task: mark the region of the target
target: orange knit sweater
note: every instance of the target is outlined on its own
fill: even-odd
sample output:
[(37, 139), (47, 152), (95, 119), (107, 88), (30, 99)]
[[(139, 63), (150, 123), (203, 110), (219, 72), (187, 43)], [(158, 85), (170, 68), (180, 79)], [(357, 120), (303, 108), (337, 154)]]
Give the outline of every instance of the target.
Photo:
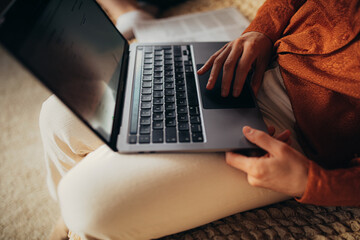
[(296, 125), (302, 146), (308, 158), (312, 160), (309, 167), (307, 188), (300, 202), (322, 205), (345, 205), (360, 206), (360, 4), (359, 0), (267, 0), (259, 10), (254, 20), (245, 32), (254, 31), (265, 33), (274, 43), (281, 71), (292, 105), (296, 121)]

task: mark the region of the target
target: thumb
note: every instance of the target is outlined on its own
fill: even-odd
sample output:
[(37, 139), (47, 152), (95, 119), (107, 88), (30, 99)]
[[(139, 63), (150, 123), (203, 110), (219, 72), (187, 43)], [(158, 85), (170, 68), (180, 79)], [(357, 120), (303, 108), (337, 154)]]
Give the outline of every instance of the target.
[(273, 154), (277, 152), (278, 148), (282, 143), (269, 135), (266, 133), (262, 131), (254, 129), (248, 126), (243, 127), (243, 132), (245, 136), (248, 140), (256, 145), (261, 148), (265, 150), (269, 153)]

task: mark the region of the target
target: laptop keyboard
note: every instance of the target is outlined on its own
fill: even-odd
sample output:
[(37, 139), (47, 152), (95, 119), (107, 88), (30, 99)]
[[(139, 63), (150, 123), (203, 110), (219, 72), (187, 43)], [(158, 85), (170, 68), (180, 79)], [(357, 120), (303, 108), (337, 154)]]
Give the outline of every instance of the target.
[(139, 46), (137, 49), (137, 57), (141, 57), (143, 61), (141, 67), (137, 67), (136, 71), (141, 71), (141, 79), (135, 85), (129, 136), (128, 141), (130, 144), (169, 143), (175, 143), (179, 142), (183, 143), (200, 142), (204, 142), (200, 113), (190, 46)]

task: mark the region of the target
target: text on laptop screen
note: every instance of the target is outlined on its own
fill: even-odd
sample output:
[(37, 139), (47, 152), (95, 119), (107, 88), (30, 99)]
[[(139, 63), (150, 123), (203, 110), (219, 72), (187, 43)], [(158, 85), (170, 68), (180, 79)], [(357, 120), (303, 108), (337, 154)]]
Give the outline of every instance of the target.
[(124, 52), (125, 41), (99, 7), (94, 0), (81, 0), (71, 1), (51, 0), (36, 10), (36, 19), (29, 27), (28, 32), (16, 50), (17, 54), (38, 76), (53, 91), (71, 108), (78, 114), (107, 141), (109, 141), (113, 124), (117, 90), (119, 85), (120, 70)]

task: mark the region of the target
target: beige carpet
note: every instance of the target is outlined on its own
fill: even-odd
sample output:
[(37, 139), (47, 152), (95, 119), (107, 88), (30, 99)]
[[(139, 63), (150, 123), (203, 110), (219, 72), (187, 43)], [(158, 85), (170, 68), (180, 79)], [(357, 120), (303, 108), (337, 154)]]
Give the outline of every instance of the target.
[(0, 163), (0, 239), (4, 240), (41, 239), (46, 239), (55, 221), (59, 214), (56, 203), (50, 198), (47, 190), (45, 180), (45, 163), (43, 159), (43, 153), (38, 124), (38, 119), (41, 103), (49, 96), (49, 92), (31, 75), (26, 71), (11, 57), (7, 54), (3, 48), (0, 48)]

